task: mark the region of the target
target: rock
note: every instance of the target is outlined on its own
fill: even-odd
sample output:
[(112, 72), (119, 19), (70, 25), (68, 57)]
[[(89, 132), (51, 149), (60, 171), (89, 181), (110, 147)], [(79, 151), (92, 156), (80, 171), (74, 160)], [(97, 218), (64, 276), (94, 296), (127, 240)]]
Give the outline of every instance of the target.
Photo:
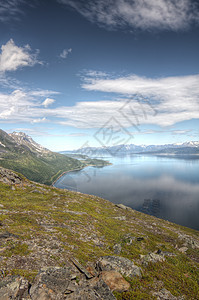
[(0, 167), (0, 181), (1, 181), (8, 184), (21, 184), (22, 182), (21, 176), (20, 178), (16, 173), (15, 173), (10, 170)]
[(153, 293), (153, 296), (157, 297), (157, 300), (183, 300), (184, 298), (183, 296), (179, 297), (176, 297), (172, 295), (169, 291), (164, 288), (163, 288), (158, 292)]
[(153, 253), (149, 253), (146, 255), (140, 255), (140, 257), (141, 259), (144, 264), (148, 264), (150, 262), (154, 263), (158, 262), (162, 262), (165, 261), (164, 253), (163, 255), (162, 252), (159, 254)]
[(113, 246), (113, 250), (115, 254), (120, 254), (120, 253), (122, 249), (121, 245), (120, 244), (116, 244)]
[(84, 286), (78, 286), (75, 292), (65, 297), (64, 299), (73, 300), (78, 300), (76, 299), (83, 300), (116, 300), (110, 289), (106, 283), (100, 278), (94, 278), (84, 283)]
[(189, 249), (188, 248), (184, 246), (184, 247), (179, 248), (178, 250), (183, 253), (187, 253), (185, 252)]
[(123, 275), (130, 277), (132, 277), (136, 276), (141, 277), (141, 268), (135, 265), (134, 265), (133, 261), (123, 257), (111, 256), (104, 256), (99, 259), (96, 264), (96, 269), (100, 271), (115, 271), (119, 272)]
[(80, 269), (80, 272), (84, 273), (87, 279), (88, 278), (89, 279), (93, 277), (88, 271), (88, 270), (83, 267), (77, 260), (73, 258), (73, 259), (70, 260), (74, 263), (73, 264), (78, 268), (79, 271)]
[[(30, 291), (31, 299), (36, 300), (41, 299), (39, 300), (63, 299), (65, 292), (69, 293), (74, 292), (71, 290), (75, 290), (75, 286), (76, 282), (74, 281), (70, 284), (73, 277), (74, 279), (74, 270), (70, 267), (63, 267), (65, 268), (57, 267), (50, 267), (45, 269), (44, 269), (36, 276), (34, 284), (31, 286)], [(71, 289), (71, 284), (73, 288)]]
[(120, 216), (116, 217), (113, 217), (113, 218), (121, 221), (125, 221), (126, 219), (126, 217), (124, 216)]
[(183, 246), (193, 248), (191, 249), (199, 248), (199, 241), (188, 235), (184, 234), (179, 234), (178, 237), (180, 240), (184, 241), (184, 242)]
[(122, 204), (116, 204), (116, 207), (126, 210), (131, 210), (133, 209), (129, 207)]
[(113, 291), (122, 292), (126, 291), (130, 288), (130, 284), (125, 280), (119, 272), (115, 271), (102, 271), (100, 275), (100, 278), (108, 285), (112, 292)]
[(19, 300), (24, 299), (30, 299), (30, 297), (28, 293), (29, 291), (30, 285), (28, 281), (22, 277), (10, 276), (9, 277), (2, 279), (0, 283), (0, 299), (4, 300), (15, 299)]
[(10, 237), (19, 238), (19, 236), (8, 232), (5, 232), (0, 234), (0, 239), (6, 239)]
[[(60, 267), (53, 267), (43, 268), (39, 274), (37, 275), (33, 284), (30, 289), (30, 295), (32, 300), (62, 300), (66, 299), (75, 300), (79, 299), (84, 300), (90, 299), (91, 300), (107, 299), (114, 300), (115, 298), (112, 293), (110, 289), (107, 285), (101, 278), (89, 276), (88, 275), (89, 272), (75, 260), (74, 266), (67, 261), (67, 267), (62, 268)], [(89, 277), (92, 279), (87, 279)]]
[(139, 241), (143, 241), (144, 239), (144, 237), (137, 237), (137, 239), (135, 240)]

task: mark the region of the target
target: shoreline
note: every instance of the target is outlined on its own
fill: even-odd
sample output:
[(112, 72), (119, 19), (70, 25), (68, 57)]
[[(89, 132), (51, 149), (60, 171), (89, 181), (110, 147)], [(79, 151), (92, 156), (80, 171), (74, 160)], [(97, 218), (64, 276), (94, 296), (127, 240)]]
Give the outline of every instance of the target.
[(100, 166), (94, 165), (89, 165), (83, 166), (80, 168), (70, 170), (66, 171), (59, 175), (57, 179), (56, 179), (52, 182), (51, 186), (55, 187), (54, 184), (65, 174), (75, 171), (80, 171), (84, 169), (84, 168), (91, 167), (105, 167), (113, 164), (109, 163), (109, 164)]

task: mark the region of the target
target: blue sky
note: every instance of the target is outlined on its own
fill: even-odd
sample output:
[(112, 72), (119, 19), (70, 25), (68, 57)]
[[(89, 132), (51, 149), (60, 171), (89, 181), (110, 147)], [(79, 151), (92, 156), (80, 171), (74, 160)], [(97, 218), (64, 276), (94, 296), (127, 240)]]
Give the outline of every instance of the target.
[(183, 0), (109, 0), (89, 0), (85, 1), (75, 0), (44, 0), (40, 1), (10, 0), (2, 0), (0, 6), (0, 128), (8, 132), (23, 131), (48, 148), (55, 151), (80, 148), (84, 146), (109, 146), (121, 143), (148, 144), (162, 144), (198, 140), (199, 131), (199, 1)]

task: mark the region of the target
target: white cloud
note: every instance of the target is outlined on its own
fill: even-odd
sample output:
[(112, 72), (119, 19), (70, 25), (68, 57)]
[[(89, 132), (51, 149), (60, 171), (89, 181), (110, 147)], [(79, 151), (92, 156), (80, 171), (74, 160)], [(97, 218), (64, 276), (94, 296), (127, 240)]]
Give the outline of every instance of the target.
[[(80, 128), (102, 128), (110, 120), (114, 118), (122, 127), (127, 128), (134, 127), (132, 131), (139, 132), (139, 126), (143, 124), (154, 125), (158, 125), (162, 127), (170, 126), (183, 121), (194, 119), (199, 119), (199, 75), (186, 76), (182, 77), (174, 77), (158, 78), (154, 79), (135, 76), (131, 76), (112, 79), (97, 78), (94, 72), (94, 78), (90, 77), (82, 86), (89, 91), (101, 91), (106, 93), (106, 97), (109, 92), (116, 94), (115, 100), (78, 102), (73, 106), (59, 106), (51, 108), (47, 106), (55, 102), (51, 97), (57, 92), (41, 90), (32, 91), (16, 90), (9, 94), (0, 93), (0, 122), (14, 123), (32, 123), (53, 122), (58, 124)], [(172, 132), (175, 134), (182, 134), (187, 132), (181, 131)]]
[(188, 0), (131, 0), (89, 0), (85, 1), (77, 0), (58, 0), (58, 2), (71, 6), (81, 14), (92, 22), (109, 29), (121, 28), (125, 27), (129, 28), (145, 30), (152, 29), (161, 30), (163, 29), (175, 31), (188, 28), (193, 23), (199, 21), (199, 8), (196, 1)]
[(36, 64), (37, 63), (42, 63), (37, 60), (37, 53), (33, 54), (31, 53), (31, 49), (29, 45), (27, 45), (23, 47), (19, 47), (15, 45), (14, 41), (11, 38), (4, 46), (3, 44), (1, 48), (0, 61), (0, 72), (13, 71), (17, 70), (19, 68), (26, 66), (32, 66)]
[[(199, 118), (199, 75), (195, 75), (174, 77), (158, 78), (156, 79), (141, 77), (135, 75), (131, 76), (112, 79), (90, 78), (85, 80), (85, 82), (82, 87), (90, 91), (99, 91), (109, 93), (115, 93), (119, 95), (126, 95), (129, 99), (122, 109), (123, 115), (130, 119), (132, 114), (132, 108), (139, 119), (139, 116), (143, 115), (142, 123), (155, 124), (163, 126), (171, 125), (181, 121), (188, 120), (195, 118)], [(154, 109), (156, 110), (156, 114), (154, 113)]]
[(60, 57), (64, 59), (67, 58), (68, 54), (72, 52), (72, 48), (68, 48), (70, 49), (62, 49), (64, 50), (60, 53)]
[(46, 107), (47, 107), (55, 102), (55, 100), (51, 98), (47, 98), (43, 101), (42, 105)]
[(48, 120), (44, 117), (42, 118), (33, 119), (32, 122), (33, 124), (38, 123), (46, 123)]

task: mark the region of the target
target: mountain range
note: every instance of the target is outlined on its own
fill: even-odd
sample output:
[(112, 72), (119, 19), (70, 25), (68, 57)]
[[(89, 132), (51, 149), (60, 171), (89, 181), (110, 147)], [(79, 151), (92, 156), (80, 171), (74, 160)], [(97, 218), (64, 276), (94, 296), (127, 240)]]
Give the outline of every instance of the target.
[(167, 153), (177, 155), (184, 154), (188, 155), (189, 154), (199, 154), (199, 141), (189, 141), (189, 142), (158, 145), (139, 145), (131, 144), (127, 145), (123, 144), (114, 146), (106, 147), (89, 147), (81, 148), (77, 150), (69, 151), (61, 151), (60, 153), (64, 154), (71, 153), (77, 153), (86, 154), (91, 157), (92, 156), (98, 156), (103, 155), (101, 156), (114, 155), (123, 155), (138, 154), (142, 154), (151, 153), (149, 154)]

